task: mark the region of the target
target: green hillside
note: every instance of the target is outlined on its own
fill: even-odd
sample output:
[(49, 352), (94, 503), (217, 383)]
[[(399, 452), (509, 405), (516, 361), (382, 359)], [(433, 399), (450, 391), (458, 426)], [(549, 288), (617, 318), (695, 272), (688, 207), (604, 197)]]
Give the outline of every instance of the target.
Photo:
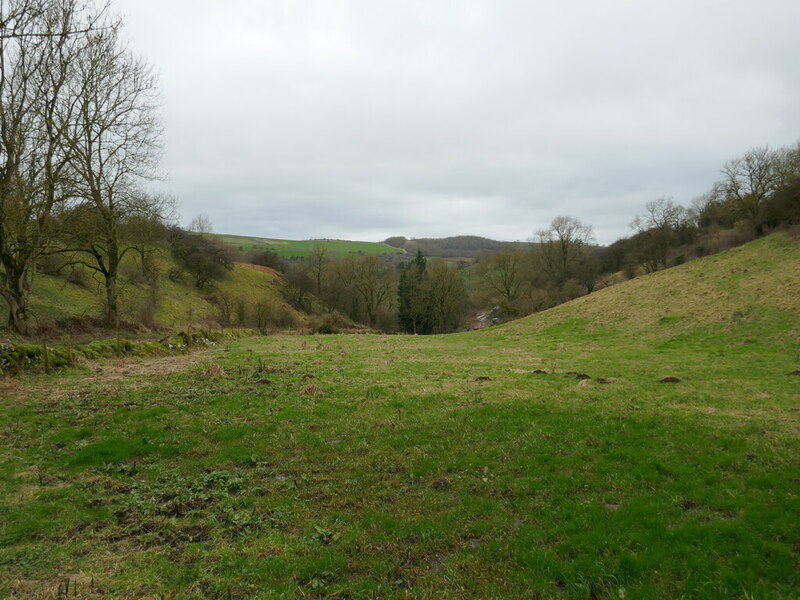
[(521, 242), (514, 242), (498, 241), (478, 236), (454, 236), (443, 238), (416, 238), (408, 239), (402, 236), (386, 238), (385, 242), (391, 246), (403, 249), (406, 253), (414, 255), (417, 251), (421, 251), (426, 257), (451, 258), (475, 258), (482, 254), (489, 254), (503, 250), (514, 250), (526, 246)]
[(0, 383), (0, 434), (4, 439), (0, 470), (0, 595), (17, 598), (59, 597), (69, 580), (69, 593), (86, 598), (282, 598), (643, 599), (798, 598), (800, 590), (800, 243), (775, 235), (725, 253), (611, 287), (543, 313), (496, 328), (448, 336), (343, 335), (321, 336), (283, 335), (237, 340), (201, 353), (146, 363), (110, 363), (89, 378), (81, 372)]
[(800, 313), (800, 243), (782, 235), (772, 235), (722, 253), (676, 267), (636, 278), (508, 325), (506, 329), (517, 331), (537, 331), (572, 318), (588, 320), (594, 328), (612, 327), (635, 338), (645, 331), (650, 333), (718, 326), (729, 332), (734, 324), (755, 320), (755, 313), (784, 313), (794, 315)]
[(330, 256), (344, 256), (354, 253), (379, 254), (402, 253), (402, 249), (394, 248), (383, 243), (337, 240), (286, 240), (236, 235), (222, 234), (217, 237), (227, 244), (243, 252), (254, 250), (269, 250), (287, 258), (305, 257), (310, 254), (315, 244), (323, 243)]
[[(120, 291), (121, 318), (128, 323), (143, 325), (150, 328), (180, 329), (189, 326), (222, 326), (226, 316), (220, 311), (229, 310), (229, 324), (237, 324), (237, 312), (242, 313), (240, 305), (244, 304), (247, 319), (257, 306), (269, 306), (272, 311), (291, 311), (281, 297), (275, 277), (261, 271), (237, 265), (221, 280), (201, 289), (197, 288), (188, 273), (174, 277), (177, 266), (167, 255), (158, 260), (159, 276), (154, 284), (145, 280), (133, 262), (124, 263), (119, 287)], [(72, 317), (99, 317), (103, 311), (104, 290), (100, 282), (91, 277), (87, 269), (79, 277), (38, 275), (34, 281), (31, 312), (34, 326), (45, 327)], [(256, 326), (251, 321), (241, 325)]]

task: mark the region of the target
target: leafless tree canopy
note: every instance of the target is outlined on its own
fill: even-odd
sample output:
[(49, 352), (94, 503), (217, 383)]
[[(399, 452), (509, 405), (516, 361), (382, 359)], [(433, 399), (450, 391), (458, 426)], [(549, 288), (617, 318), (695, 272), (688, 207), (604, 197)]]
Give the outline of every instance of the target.
[(193, 218), (189, 225), (189, 231), (202, 234), (209, 234), (213, 233), (213, 228), (211, 220), (207, 214), (201, 213)]
[(537, 231), (538, 250), (542, 261), (542, 268), (557, 281), (561, 283), (572, 276), (572, 269), (577, 265), (584, 254), (585, 248), (593, 241), (593, 231), (591, 225), (585, 224), (576, 218), (567, 216), (558, 216), (551, 223), (549, 228)]
[[(109, 322), (116, 319), (115, 269), (130, 246), (120, 233), (128, 222), (150, 218), (160, 211), (164, 202), (142, 192), (142, 183), (153, 176), (159, 156), (160, 125), (158, 118), (159, 99), (155, 80), (147, 64), (133, 56), (120, 41), (121, 23), (108, 15), (107, 4), (99, 7), (75, 0), (0, 0), (0, 263), (0, 292), (9, 307), (9, 325), (18, 332), (26, 332), (31, 279), (36, 258), (47, 252), (72, 248), (91, 258), (87, 263), (106, 278)], [(60, 233), (68, 233), (65, 239), (56, 235), (55, 214), (62, 219)]]
[(764, 202), (780, 185), (782, 181), (780, 166), (782, 162), (780, 154), (765, 146), (751, 149), (742, 156), (728, 162), (722, 169), (723, 179), (721, 183), (721, 189), (728, 197), (733, 199), (742, 215), (755, 221)]

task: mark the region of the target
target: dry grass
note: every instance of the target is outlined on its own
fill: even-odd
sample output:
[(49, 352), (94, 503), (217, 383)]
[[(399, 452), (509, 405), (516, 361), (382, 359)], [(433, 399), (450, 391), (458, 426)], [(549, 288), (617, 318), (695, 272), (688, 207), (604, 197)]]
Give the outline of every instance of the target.
[(134, 389), (151, 384), (153, 378), (184, 371), (208, 358), (210, 350), (204, 349), (187, 354), (153, 358), (147, 357), (128, 357), (106, 361), (86, 362), (84, 367), (89, 372), (61, 378), (58, 385), (54, 386), (51, 378), (46, 378), (36, 375), (0, 378), (0, 396), (10, 399), (24, 399), (28, 401), (32, 398), (46, 399), (52, 402), (90, 390), (94, 391), (112, 384), (114, 389)]
[(672, 317), (680, 318), (670, 326), (680, 328), (726, 321), (756, 305), (783, 311), (800, 312), (800, 244), (784, 235), (774, 235), (705, 259), (621, 283), (512, 324), (507, 331), (538, 331), (560, 323), (565, 319), (574, 318), (588, 319), (594, 326), (615, 326), (635, 332), (659, 323), (660, 319)]

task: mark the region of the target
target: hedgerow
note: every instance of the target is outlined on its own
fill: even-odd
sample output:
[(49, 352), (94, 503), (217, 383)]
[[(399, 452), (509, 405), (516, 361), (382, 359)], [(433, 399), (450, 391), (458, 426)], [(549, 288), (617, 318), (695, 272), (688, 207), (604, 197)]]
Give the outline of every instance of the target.
[(114, 357), (141, 356), (162, 356), (189, 352), (192, 348), (212, 346), (224, 340), (259, 335), (252, 329), (229, 329), (222, 331), (182, 331), (165, 340), (157, 341), (133, 341), (125, 339), (116, 339), (96, 340), (82, 345), (50, 347), (45, 345), (0, 343), (0, 375), (17, 375), (24, 372), (49, 371), (66, 368), (82, 361)]

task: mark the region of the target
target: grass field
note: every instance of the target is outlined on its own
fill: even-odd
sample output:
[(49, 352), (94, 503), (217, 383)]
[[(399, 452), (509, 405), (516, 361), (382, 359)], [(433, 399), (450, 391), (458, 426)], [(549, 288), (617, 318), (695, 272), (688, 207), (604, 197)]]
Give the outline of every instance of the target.
[(494, 329), (450, 336), (279, 336), (242, 340), (188, 356), (97, 365), (55, 378), (40, 376), (0, 384), (0, 499), (0, 597), (51, 598), (68, 593), (80, 598), (638, 598), (800, 598), (800, 305), (800, 244), (775, 236), (721, 255), (621, 284), (547, 312)]
[[(186, 274), (177, 280), (168, 276), (175, 265), (166, 255), (158, 260), (159, 276), (155, 286), (142, 279), (136, 266), (130, 261), (125, 262), (119, 285), (121, 316), (124, 321), (174, 329), (213, 324), (220, 320), (219, 308), (208, 300), (214, 296), (223, 297), (233, 304), (243, 302), (251, 306), (259, 302), (268, 302), (276, 306), (285, 306), (275, 276), (240, 265), (234, 265), (223, 279), (201, 289), (197, 288), (190, 275)], [(65, 278), (39, 274), (34, 281), (31, 310), (33, 326), (39, 326), (76, 316), (100, 317), (103, 313), (104, 290), (101, 281), (93, 279), (87, 272), (80, 285), (68, 282)]]
[(305, 257), (310, 254), (315, 244), (322, 243), (330, 256), (346, 256), (353, 253), (376, 254), (402, 253), (404, 251), (381, 243), (339, 240), (285, 240), (223, 234), (218, 236), (222, 241), (242, 251), (259, 250), (270, 250), (287, 258)]

